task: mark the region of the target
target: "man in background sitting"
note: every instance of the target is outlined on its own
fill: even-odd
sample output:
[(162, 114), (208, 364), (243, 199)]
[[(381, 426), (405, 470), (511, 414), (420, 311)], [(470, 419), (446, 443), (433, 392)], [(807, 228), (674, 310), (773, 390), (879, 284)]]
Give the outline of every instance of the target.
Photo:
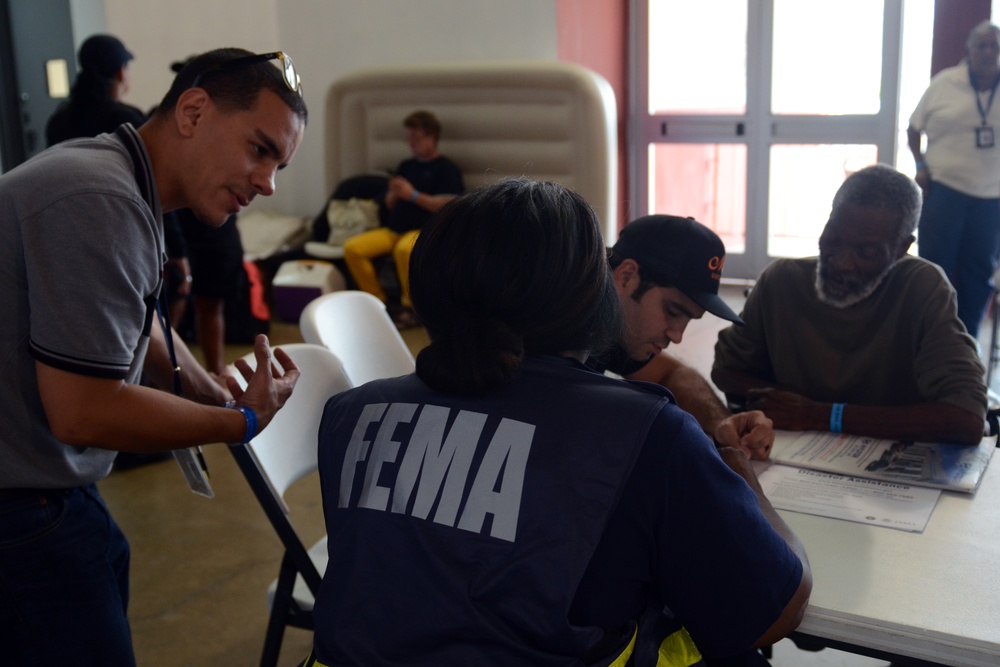
[(438, 144), (442, 127), (434, 115), (426, 111), (415, 111), (403, 120), (412, 157), (401, 162), (389, 181), (385, 200), (388, 216), (384, 226), (353, 236), (344, 243), (344, 259), (351, 274), (359, 289), (371, 293), (386, 302), (386, 297), (372, 260), (385, 255), (392, 254), (400, 284), (402, 304), (390, 307), (390, 313), (400, 330), (417, 325), (417, 321), (412, 309), (409, 294), (409, 258), (419, 233), (434, 212), (464, 190), (461, 172), (453, 162), (439, 153)]
[(720, 332), (711, 379), (728, 395), (764, 412), (778, 429), (830, 431), (889, 438), (978, 443), (982, 437), (987, 403), (983, 368), (975, 343), (958, 318), (955, 291), (938, 265), (907, 255), (921, 208), (921, 191), (914, 181), (889, 167), (875, 164), (848, 177), (834, 197), (831, 215), (819, 240), (819, 258), (777, 260), (762, 273), (741, 314), (747, 326)]

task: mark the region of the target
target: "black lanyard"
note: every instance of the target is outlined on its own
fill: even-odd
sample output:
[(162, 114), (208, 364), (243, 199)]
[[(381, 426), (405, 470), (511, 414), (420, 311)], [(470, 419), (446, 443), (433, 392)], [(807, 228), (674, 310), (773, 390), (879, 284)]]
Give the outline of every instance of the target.
[(995, 77), (985, 109), (983, 107), (979, 89), (975, 75), (970, 68), (969, 73), (970, 82), (974, 90), (977, 106), (982, 122), (982, 126), (987, 126), (987, 117), (993, 103), (995, 94), (1000, 83), (1000, 73)]
[(161, 326), (163, 330), (166, 344), (173, 370), (174, 392), (177, 396), (183, 396), (183, 391), (181, 379), (181, 370), (176, 360), (175, 348), (173, 343), (172, 330), (169, 318), (169, 311), (166, 301), (166, 288), (164, 284), (156, 303), (157, 315)]
[[(174, 388), (174, 392), (178, 397), (183, 397), (183, 388), (181, 378), (181, 369), (177, 362), (169, 315), (169, 308), (166, 296), (167, 292), (165, 284), (161, 289), (160, 294), (156, 301), (157, 316), (164, 333), (165, 341), (172, 366)], [(190, 448), (194, 453), (202, 470), (207, 478), (208, 474), (207, 464), (200, 446)], [(203, 491), (196, 491), (204, 495)]]

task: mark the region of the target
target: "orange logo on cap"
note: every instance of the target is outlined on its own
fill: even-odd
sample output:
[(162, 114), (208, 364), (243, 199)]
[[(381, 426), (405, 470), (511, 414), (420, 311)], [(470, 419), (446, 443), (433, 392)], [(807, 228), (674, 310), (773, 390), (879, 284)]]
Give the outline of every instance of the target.
[(725, 257), (714, 256), (708, 260), (708, 267), (712, 272), (711, 277), (716, 280), (721, 279), (721, 274), (725, 261)]

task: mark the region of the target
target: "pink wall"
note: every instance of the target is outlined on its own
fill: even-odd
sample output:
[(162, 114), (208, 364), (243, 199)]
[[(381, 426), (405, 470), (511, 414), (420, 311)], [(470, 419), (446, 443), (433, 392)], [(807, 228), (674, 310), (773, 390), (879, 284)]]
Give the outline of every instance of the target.
[(618, 123), (618, 164), (619, 228), (629, 221), (627, 174), (626, 128), (628, 91), (627, 87), (628, 37), (629, 26), (628, 15), (628, 3), (624, 0), (557, 0), (557, 55), (560, 60), (576, 63), (600, 74), (610, 82), (616, 96)]

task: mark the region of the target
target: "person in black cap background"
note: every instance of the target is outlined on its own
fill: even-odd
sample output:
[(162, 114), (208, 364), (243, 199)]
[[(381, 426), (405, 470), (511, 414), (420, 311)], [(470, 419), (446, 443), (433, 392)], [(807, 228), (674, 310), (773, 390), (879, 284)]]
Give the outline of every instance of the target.
[(956, 292), (939, 266), (908, 254), (921, 209), (921, 192), (914, 180), (886, 165), (873, 165), (848, 176), (834, 197), (830, 216), (819, 239), (819, 257), (777, 260), (762, 272), (743, 309), (746, 326), (723, 329), (716, 344), (712, 380), (730, 399), (764, 411), (778, 429), (832, 431), (885, 438), (976, 443), (982, 441), (987, 405), (985, 374), (975, 343), (958, 317)]
[(130, 85), (128, 64), (134, 57), (121, 41), (112, 35), (98, 34), (90, 37), (83, 42), (78, 53), (80, 70), (71, 90), (70, 98), (59, 107), (46, 124), (46, 137), (48, 146), (76, 137), (92, 137), (102, 133), (114, 131), (119, 125), (128, 122), (138, 127), (146, 121), (146, 115), (139, 109), (121, 102)]
[(679, 406), (694, 416), (706, 433), (720, 445), (740, 448), (752, 458), (767, 459), (774, 439), (774, 432), (769, 419), (760, 411), (731, 414), (705, 378), (694, 369), (682, 363), (665, 349), (672, 343), (679, 344), (688, 323), (707, 312), (741, 325), (740, 319), (718, 295), (725, 254), (724, 244), (715, 233), (693, 219), (667, 215), (650, 215), (638, 219), (625, 226), (608, 256), (616, 288), (623, 306), (626, 329), (626, 340), (609, 352), (590, 357), (586, 365), (603, 372), (607, 370), (631, 380), (649, 381), (667, 387), (674, 395)]

